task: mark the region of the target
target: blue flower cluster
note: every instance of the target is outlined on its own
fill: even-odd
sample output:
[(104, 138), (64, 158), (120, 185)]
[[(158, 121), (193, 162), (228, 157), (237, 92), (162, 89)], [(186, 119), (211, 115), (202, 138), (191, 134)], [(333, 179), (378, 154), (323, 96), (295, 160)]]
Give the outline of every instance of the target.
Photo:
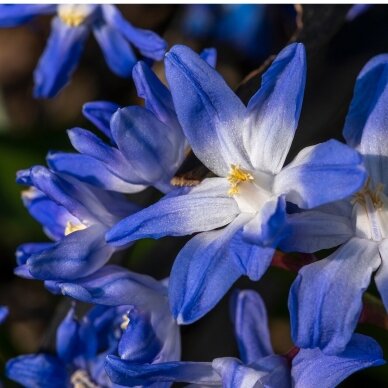
[[(303, 44), (292, 43), (281, 51), (263, 76), (261, 86), (245, 106), (216, 70), (216, 50), (206, 49), (200, 55), (183, 45), (172, 46), (164, 60), (168, 89), (145, 62), (136, 62), (128, 42), (134, 43), (145, 56), (161, 60), (166, 43), (150, 31), (137, 30), (125, 21), (113, 5), (6, 6), (0, 8), (0, 25), (9, 27), (23, 23), (38, 14), (56, 12), (48, 45), (35, 73), (37, 96), (52, 96), (69, 81), (90, 28), (98, 41), (112, 70), (122, 76), (132, 74), (139, 97), (145, 101), (144, 106), (120, 107), (113, 102), (101, 101), (84, 104), (83, 113), (101, 132), (101, 137), (79, 127), (67, 132), (76, 153), (52, 152), (47, 157), (47, 167), (37, 166), (17, 172), (17, 182), (28, 187), (22, 194), (23, 203), (53, 242), (27, 243), (18, 247), (16, 275), (42, 281), (50, 292), (95, 305), (85, 316), (78, 318), (76, 302), (57, 329), (56, 354), (44, 352), (16, 357), (7, 363), (7, 377), (28, 387), (170, 387), (174, 382), (234, 388), (266, 387), (331, 388), (359, 369), (384, 364), (382, 350), (374, 339), (354, 332), (361, 315), (363, 295), (373, 274), (384, 304), (388, 308), (388, 220), (388, 54), (372, 58), (359, 74), (343, 132), (346, 143), (331, 140), (302, 149), (290, 163), (285, 163), (301, 114), (306, 77), (306, 54)], [(235, 291), (231, 300), (231, 315), (241, 359), (224, 357), (208, 362), (181, 361), (179, 325), (191, 324), (210, 312), (242, 275), (257, 282), (270, 267), (275, 251), (312, 253), (329, 248), (336, 248), (330, 256), (302, 267), (288, 294), (294, 348), (285, 355), (275, 354), (271, 345), (264, 302), (256, 292), (248, 290)], [(109, 263), (112, 255), (141, 239), (193, 235), (177, 255), (168, 279), (160, 281)], [(173, 179), (191, 149), (209, 172), (203, 180)], [(130, 194), (140, 192), (152, 186), (161, 192), (162, 198), (144, 209), (128, 199)]]

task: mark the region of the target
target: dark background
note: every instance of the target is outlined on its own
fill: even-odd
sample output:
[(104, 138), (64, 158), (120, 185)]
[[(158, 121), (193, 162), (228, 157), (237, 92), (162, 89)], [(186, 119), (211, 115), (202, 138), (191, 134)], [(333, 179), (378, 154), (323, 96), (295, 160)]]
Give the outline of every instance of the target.
[[(30, 217), (20, 201), (20, 188), (14, 183), (16, 170), (42, 163), (48, 150), (71, 150), (65, 130), (74, 126), (92, 128), (81, 115), (82, 103), (99, 99), (110, 100), (126, 105), (142, 103), (137, 97), (131, 80), (123, 80), (110, 73), (95, 41), (91, 38), (71, 83), (53, 100), (33, 100), (32, 95), (32, 72), (43, 49), (49, 32), (50, 17), (41, 17), (27, 25), (10, 29), (0, 29), (0, 253), (0, 303), (10, 306), (10, 317), (0, 328), (0, 368), (7, 359), (16, 355), (52, 348), (54, 331), (69, 302), (63, 298), (53, 296), (38, 282), (16, 278), (13, 274), (15, 248), (18, 244), (29, 241), (47, 241), (39, 225)], [(257, 38), (257, 47), (266, 43), (266, 52), (255, 55), (214, 37), (211, 31), (203, 36), (192, 37), (185, 30), (185, 20), (190, 9), (182, 5), (122, 5), (121, 9), (127, 18), (137, 26), (154, 30), (163, 35), (171, 46), (176, 43), (186, 44), (197, 50), (212, 46), (217, 48), (219, 54), (217, 68), (245, 102), (259, 87), (261, 74), (276, 53), (290, 41), (300, 41), (306, 44), (308, 60), (307, 86), (300, 122), (290, 155), (295, 155), (301, 148), (333, 137), (341, 140), (341, 133), (356, 76), (366, 62), (375, 55), (388, 51), (388, 5), (374, 5), (350, 23), (344, 19), (350, 6), (336, 5), (304, 5), (290, 10), (289, 6), (271, 5), (266, 8), (266, 28)], [(228, 317), (228, 296), (215, 309), (199, 322), (187, 327), (182, 327), (183, 360), (210, 360), (216, 357), (238, 355)], [(287, 294), (294, 275), (279, 269), (271, 269), (258, 284), (242, 279), (236, 285), (241, 288), (254, 288), (259, 290), (265, 300), (269, 313), (272, 339), (275, 351), (285, 354), (292, 345), (289, 333), (289, 321), (287, 307)], [(134, 270), (160, 278), (168, 276), (174, 257), (186, 240), (182, 238), (167, 238), (160, 241), (144, 240), (114, 259)], [(359, 372), (343, 383), (342, 387), (388, 387), (388, 367), (384, 366)], [(358, 331), (375, 337), (388, 355), (388, 336), (384, 330), (361, 324)], [(149, 191), (139, 198), (145, 203), (156, 196), (155, 192)], [(154, 66), (158, 74), (163, 78), (163, 65), (159, 62)], [(376, 293), (373, 284), (370, 292)]]

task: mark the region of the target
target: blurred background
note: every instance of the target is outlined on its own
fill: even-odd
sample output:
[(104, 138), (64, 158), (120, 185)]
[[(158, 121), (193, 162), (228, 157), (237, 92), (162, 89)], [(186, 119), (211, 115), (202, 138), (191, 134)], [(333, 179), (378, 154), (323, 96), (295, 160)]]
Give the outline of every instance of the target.
[[(341, 133), (356, 76), (366, 62), (374, 55), (388, 52), (388, 5), (376, 5), (365, 9), (358, 15), (349, 14), (349, 5), (121, 5), (119, 7), (127, 19), (138, 27), (152, 29), (163, 36), (171, 46), (177, 43), (188, 45), (198, 51), (206, 47), (215, 47), (218, 51), (217, 68), (245, 103), (259, 86), (261, 74), (270, 63), (273, 56), (290, 41), (300, 41), (306, 45), (308, 61), (307, 85), (300, 123), (290, 156), (294, 156), (301, 148), (333, 137), (341, 140)], [(47, 241), (40, 227), (28, 214), (20, 200), (20, 188), (15, 183), (15, 174), (17, 170), (45, 162), (45, 156), (49, 150), (71, 150), (65, 130), (77, 126), (93, 129), (81, 115), (82, 104), (95, 100), (110, 100), (123, 105), (142, 104), (136, 95), (132, 80), (119, 79), (109, 71), (95, 41), (89, 40), (80, 64), (70, 84), (51, 100), (34, 100), (32, 96), (33, 79), (32, 74), (49, 34), (51, 16), (42, 16), (21, 27), (0, 30), (0, 224), (1, 228), (0, 241), (0, 305), (10, 305), (10, 315), (6, 323), (0, 326), (0, 370), (8, 358), (21, 354), (52, 348), (54, 330), (69, 304), (67, 300), (51, 295), (40, 282), (19, 279), (13, 275), (15, 247), (24, 242)], [(228, 316), (228, 296), (216, 308), (198, 323), (182, 328), (183, 342), (183, 360), (210, 360), (216, 357), (238, 355)], [(254, 288), (260, 291), (269, 310), (271, 331), (275, 352), (286, 353), (292, 345), (289, 333), (289, 321), (287, 307), (287, 294), (294, 275), (279, 269), (271, 269), (259, 283), (253, 283), (243, 279), (236, 286), (242, 288)], [(113, 259), (119, 261), (132, 270), (147, 273), (159, 279), (168, 276), (174, 257), (186, 240), (182, 238), (167, 238), (159, 241), (144, 240)], [(364, 370), (354, 375), (340, 386), (346, 387), (388, 387), (388, 366)], [(358, 331), (370, 335), (379, 341), (388, 357), (388, 334), (384, 330), (361, 324)], [(150, 203), (157, 195), (151, 189), (136, 199), (143, 203)], [(162, 63), (155, 63), (154, 70), (164, 80)], [(16, 386), (2, 377), (5, 386)], [(373, 285), (370, 292), (376, 293)]]

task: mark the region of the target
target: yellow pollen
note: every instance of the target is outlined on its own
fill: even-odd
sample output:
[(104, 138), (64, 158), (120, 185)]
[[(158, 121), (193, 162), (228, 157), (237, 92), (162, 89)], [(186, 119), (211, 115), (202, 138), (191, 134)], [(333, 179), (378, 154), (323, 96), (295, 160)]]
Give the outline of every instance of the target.
[(58, 14), (61, 20), (67, 25), (71, 27), (76, 27), (80, 25), (85, 21), (86, 17), (86, 16), (83, 12), (67, 9), (63, 9), (65, 10), (60, 10), (59, 9)]
[(247, 171), (243, 169), (236, 165), (232, 164), (231, 167), (229, 174), (227, 178), (227, 179), (231, 186), (228, 192), (229, 196), (233, 196), (239, 193), (239, 184), (243, 182), (250, 182), (254, 180), (254, 177)]
[(370, 178), (368, 178), (368, 179), (364, 187), (364, 188), (354, 195), (354, 199), (352, 200), (353, 204), (357, 202), (365, 205), (365, 196), (369, 196), (375, 208), (378, 209), (383, 207), (383, 203), (380, 197), (381, 193), (383, 192), (384, 186), (382, 183), (379, 183), (374, 191), (370, 189)]
[(126, 330), (130, 322), (130, 320), (127, 314), (124, 314), (122, 317), (123, 321), (120, 326), (120, 327), (123, 331)]
[(81, 224), (75, 224), (70, 221), (68, 221), (66, 225), (65, 232), (64, 230), (64, 235), (66, 236), (74, 232), (79, 231), (87, 228), (86, 227), (86, 226), (80, 223)]
[(70, 380), (73, 387), (76, 388), (99, 388), (98, 385), (93, 382), (90, 378), (88, 374), (85, 370), (79, 369), (73, 373)]

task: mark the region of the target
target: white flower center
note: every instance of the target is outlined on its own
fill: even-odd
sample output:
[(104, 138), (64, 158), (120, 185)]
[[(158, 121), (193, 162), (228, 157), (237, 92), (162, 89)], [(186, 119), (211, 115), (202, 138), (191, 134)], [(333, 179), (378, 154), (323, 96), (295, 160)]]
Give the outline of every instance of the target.
[(354, 201), (355, 205), (353, 211), (356, 218), (356, 232), (357, 236), (375, 241), (380, 241), (388, 237), (388, 199), (383, 192), (383, 185), (381, 184), (377, 185), (376, 189), (372, 190), (370, 187), (370, 182), (368, 181), (364, 189), (356, 194)]
[(76, 27), (80, 25), (90, 16), (95, 7), (87, 4), (63, 4), (58, 6), (58, 12), (57, 10), (58, 15), (62, 22), (71, 27)]
[(243, 169), (236, 165), (232, 165), (227, 179), (230, 184), (230, 188), (228, 192), (229, 195), (234, 197), (241, 211), (242, 212), (253, 213), (257, 213), (262, 207), (272, 196), (272, 190), (273, 178), (271, 175), (258, 171), (248, 171)]
[(70, 380), (73, 387), (74, 388), (100, 388), (97, 384), (92, 381), (87, 371), (83, 370), (84, 369), (79, 369), (73, 373)]

